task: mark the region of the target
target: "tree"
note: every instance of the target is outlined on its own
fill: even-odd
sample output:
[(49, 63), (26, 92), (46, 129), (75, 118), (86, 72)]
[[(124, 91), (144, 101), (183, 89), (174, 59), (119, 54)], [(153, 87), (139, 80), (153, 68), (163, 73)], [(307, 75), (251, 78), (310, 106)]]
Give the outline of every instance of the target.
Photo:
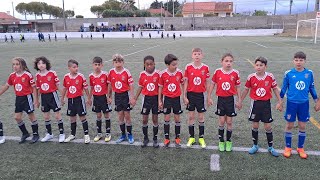
[(36, 20), (38, 15), (39, 16), (42, 15), (43, 10), (44, 12), (43, 8), (44, 9), (43, 5), (39, 2), (32, 2), (28, 3), (28, 5), (30, 9), (30, 14), (33, 14), (35, 17)]
[(259, 10), (255, 10), (253, 14), (251, 15), (254, 16), (267, 16), (268, 12), (267, 11)]
[(66, 10), (65, 12), (66, 18), (71, 18), (75, 16), (75, 14), (73, 10)]
[(26, 14), (27, 15), (29, 13), (29, 9), (28, 4), (24, 3), (19, 3), (15, 8), (17, 12), (24, 15), (25, 16), (25, 20), (27, 20)]
[(84, 18), (84, 16), (82, 15), (76, 15), (76, 18)]
[(110, 1), (105, 1), (101, 6), (105, 7), (105, 9), (116, 10), (121, 10), (121, 6), (120, 8), (121, 3), (119, 1), (115, 0), (108, 0)]
[(45, 10), (45, 14), (49, 15), (49, 19), (51, 19), (51, 15), (52, 16), (54, 12), (53, 12), (56, 7), (57, 6), (49, 5), (48, 5)]
[(48, 4), (44, 2), (40, 2), (40, 4), (42, 7), (41, 11), (42, 10), (40, 13), (40, 15), (42, 18), (43, 20), (43, 14), (47, 14)]
[(155, 0), (155, 1), (151, 3), (150, 8), (151, 9), (160, 9), (162, 5), (162, 2), (160, 2), (157, 0)]
[(104, 6), (100, 5), (101, 6), (91, 6), (90, 11), (98, 17), (96, 18), (100, 18), (103, 12), (106, 8)]
[(120, 0), (121, 4), (120, 5), (121, 10), (125, 11), (129, 11), (133, 12), (133, 11), (137, 10), (137, 7), (134, 6), (135, 3), (134, 0)]
[(164, 5), (165, 9), (171, 13), (172, 15), (173, 13), (173, 6), (174, 4), (175, 14), (180, 8), (181, 4), (177, 1), (175, 0), (173, 4), (173, 0), (168, 1), (170, 2), (164, 3)]
[(55, 6), (54, 6), (52, 10), (52, 16), (56, 18), (62, 18), (63, 16), (63, 9), (59, 7)]

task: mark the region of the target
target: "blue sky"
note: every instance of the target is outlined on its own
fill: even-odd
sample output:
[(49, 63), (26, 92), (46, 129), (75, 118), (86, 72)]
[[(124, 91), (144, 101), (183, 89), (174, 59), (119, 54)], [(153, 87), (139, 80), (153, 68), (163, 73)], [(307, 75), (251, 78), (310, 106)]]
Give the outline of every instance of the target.
[[(222, 1), (233, 2), (237, 12), (245, 12), (257, 10), (264, 10), (273, 13), (274, 9), (274, 4), (275, 0), (215, 0), (218, 1)], [(88, 18), (91, 17), (91, 18), (95, 17), (90, 11), (90, 6), (94, 5), (98, 5), (102, 4), (105, 0), (65, 0), (65, 8), (70, 9), (75, 11), (76, 15), (81, 14)], [(33, 1), (38, 1), (36, 0), (0, 0), (0, 12), (5, 12), (9, 11), (12, 15), (12, 1), (16, 5), (21, 2), (25, 2), (27, 3)], [(294, 13), (301, 13), (306, 11), (307, 7), (307, 0), (293, 0), (293, 4), (292, 11)], [(277, 14), (289, 14), (289, 0), (278, 0), (277, 7)], [(153, 1), (153, 0), (136, 0), (136, 4), (138, 7), (138, 1), (141, 9), (148, 8)], [(58, 6), (62, 7), (62, 0), (40, 0), (41, 2), (45, 2), (49, 4)], [(314, 8), (314, 4), (315, 0), (310, 0), (309, 5), (309, 11), (312, 11)], [(15, 12), (15, 16), (24, 20), (24, 16), (19, 14), (20, 13)], [(212, 1), (214, 0), (195, 0), (197, 2)], [(34, 16), (28, 16), (28, 20), (34, 18)], [(192, 0), (186, 0), (186, 2), (192, 2)], [(184, 0), (177, 0), (180, 2), (184, 2)], [(165, 2), (167, 0), (162, 0)]]

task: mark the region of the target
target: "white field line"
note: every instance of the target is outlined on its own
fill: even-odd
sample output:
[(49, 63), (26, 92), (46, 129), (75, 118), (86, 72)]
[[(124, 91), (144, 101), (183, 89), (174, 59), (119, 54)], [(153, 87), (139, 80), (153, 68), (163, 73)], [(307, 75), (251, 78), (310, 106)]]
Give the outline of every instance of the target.
[[(115, 144), (120, 145), (139, 146), (143, 145), (142, 144), (142, 142), (136, 142), (136, 141), (132, 144), (130, 144), (126, 141), (118, 144), (116, 142), (116, 141), (105, 142), (101, 140), (102, 141), (95, 142), (91, 141), (91, 144), (97, 144), (110, 145), (108, 144), (115, 145)], [(233, 147), (233, 151), (236, 152), (249, 152), (247, 151), (251, 148), (247, 147)], [(182, 148), (187, 149), (187, 148), (194, 149), (203, 149), (198, 145), (194, 145), (191, 147), (187, 147), (186, 144), (180, 144), (182, 145), (178, 148)], [(20, 137), (12, 136), (5, 136), (6, 140), (19, 141), (20, 141)], [(320, 156), (320, 151), (306, 151), (307, 154), (311, 155)], [(218, 150), (218, 146), (207, 146), (207, 147), (202, 150)], [(75, 143), (84, 144), (84, 140), (82, 139), (76, 139), (69, 143)], [(267, 153), (268, 153), (268, 150), (260, 147), (258, 152)], [(176, 147), (173, 142), (168, 146), (171, 148), (176, 148)], [(51, 142), (58, 142), (58, 140), (59, 139), (55, 138), (51, 140), (49, 141)], [(294, 150), (292, 150), (293, 155), (298, 153)], [(159, 143), (160, 147), (164, 147), (163, 143)], [(276, 150), (280, 153), (283, 153), (283, 150)], [(152, 147), (152, 142), (147, 145), (150, 147)], [(26, 140), (31, 140), (31, 137), (30, 137)], [(2, 145), (0, 145), (1, 146), (6, 145), (4, 144)], [(40, 143), (42, 142), (37, 142)]]
[(210, 166), (210, 170), (213, 171), (220, 171), (220, 161), (219, 163), (220, 156), (217, 154), (213, 154), (211, 155)]
[(265, 48), (269, 48), (268, 47), (253, 41), (246, 40), (247, 42), (252, 43)]
[[(125, 57), (135, 54), (145, 51), (151, 49), (162, 46), (163, 45), (165, 45), (177, 42), (177, 41), (181, 41), (179, 40), (175, 40), (167, 43), (161, 44), (160, 44), (153, 46), (152, 46), (148, 48), (143, 49), (127, 54), (123, 55), (123, 57)], [(111, 59), (108, 60), (104, 62), (110, 62), (113, 60)]]

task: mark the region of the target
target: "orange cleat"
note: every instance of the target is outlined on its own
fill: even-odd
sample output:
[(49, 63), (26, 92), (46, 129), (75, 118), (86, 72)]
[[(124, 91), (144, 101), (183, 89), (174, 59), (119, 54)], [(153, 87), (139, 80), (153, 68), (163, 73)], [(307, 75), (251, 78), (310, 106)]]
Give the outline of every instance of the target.
[(164, 142), (164, 147), (169, 147), (170, 141), (169, 139), (165, 139)]
[(297, 151), (301, 159), (302, 158), (303, 159), (307, 159), (308, 156), (305, 152), (303, 148), (297, 148)]
[(180, 146), (181, 140), (179, 137), (175, 139), (175, 143), (176, 147), (180, 147), (181, 145)]
[(292, 148), (285, 147), (285, 149), (283, 153), (284, 157), (289, 158), (291, 155)]

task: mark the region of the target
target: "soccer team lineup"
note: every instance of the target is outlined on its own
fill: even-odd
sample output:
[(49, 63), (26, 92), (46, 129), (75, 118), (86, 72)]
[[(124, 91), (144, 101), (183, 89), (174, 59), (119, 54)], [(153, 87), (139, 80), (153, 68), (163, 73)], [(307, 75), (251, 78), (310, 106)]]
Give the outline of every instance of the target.
[[(254, 59), (253, 64), (255, 72), (251, 73), (247, 78), (240, 78), (240, 72), (233, 68), (234, 58), (231, 53), (225, 53), (220, 59), (221, 67), (211, 71), (207, 65), (202, 62), (203, 56), (202, 48), (192, 48), (192, 62), (188, 63), (183, 70), (179, 70), (179, 58), (172, 54), (167, 54), (164, 58), (165, 70), (157, 70), (154, 57), (150, 55), (145, 56), (141, 62), (144, 66), (144, 70), (140, 73), (138, 82), (134, 82), (129, 68), (125, 66), (125, 57), (120, 54), (113, 54), (112, 59), (113, 68), (105, 70), (103, 58), (96, 56), (91, 61), (93, 71), (88, 78), (78, 71), (79, 65), (78, 61), (71, 59), (66, 62), (69, 71), (60, 82), (49, 59), (43, 56), (35, 58), (33, 68), (37, 71), (36, 75), (31, 74), (25, 59), (18, 57), (12, 59), (12, 72), (0, 91), (1, 97), (12, 86), (16, 95), (15, 102), (14, 118), (22, 134), (19, 143), (25, 143), (32, 134), (30, 143), (47, 142), (54, 138), (50, 118), (50, 111), (52, 111), (59, 131), (58, 142), (67, 143), (75, 140), (77, 127), (77, 116), (82, 124), (84, 136), (83, 140), (85, 144), (90, 143), (89, 126), (86, 116), (89, 106), (96, 115), (96, 134), (92, 142), (103, 141), (107, 142), (111, 141), (111, 112), (115, 111), (117, 116), (112, 119), (117, 119), (121, 134), (117, 139), (116, 143), (127, 141), (131, 145), (135, 141), (132, 127), (130, 111), (136, 106), (138, 98), (142, 95), (141, 116), (141, 122), (143, 137), (141, 146), (146, 148), (151, 141), (154, 148), (159, 148), (159, 142), (163, 140), (163, 146), (168, 147), (171, 142), (177, 147), (181, 147), (181, 121), (180, 114), (187, 113), (187, 128), (189, 135), (186, 146), (191, 147), (197, 142), (202, 149), (207, 147), (204, 137), (205, 131), (205, 115), (208, 106), (216, 106), (215, 113), (218, 118), (218, 150), (230, 152), (233, 148), (232, 138), (233, 124), (233, 118), (237, 116), (237, 111), (242, 110), (243, 102), (247, 95), (250, 99), (250, 112), (247, 117), (252, 126), (251, 130), (253, 145), (247, 152), (254, 155), (259, 149), (258, 141), (259, 125), (263, 124), (265, 130), (269, 153), (273, 156), (278, 157), (279, 153), (273, 146), (273, 137), (272, 126), (273, 122), (272, 109), (283, 112), (286, 123), (284, 133), (284, 147), (283, 156), (289, 158), (292, 153), (292, 148), (297, 148), (297, 152), (301, 159), (305, 159), (309, 156), (304, 150), (304, 144), (306, 137), (306, 125), (310, 118), (309, 107), (309, 92), (315, 102), (314, 110), (319, 111), (320, 107), (314, 81), (313, 72), (305, 67), (307, 55), (301, 50), (292, 55), (293, 68), (285, 72), (282, 83), (276, 80), (272, 73), (267, 71), (268, 59), (260, 56)], [(61, 107), (66, 105), (71, 129), (70, 135), (66, 138)], [(298, 121), (298, 130), (297, 147), (292, 146), (292, 139), (295, 120)], [(44, 119), (46, 132), (44, 137), (40, 139), (38, 119)], [(22, 117), (24, 111), (31, 122), (32, 133), (28, 131)], [(159, 121), (163, 121), (164, 139), (158, 138)], [(0, 144), (5, 143), (3, 124), (0, 121)], [(174, 138), (170, 137), (170, 121), (174, 121)], [(44, 117), (36, 117), (34, 113), (39, 107)], [(152, 137), (149, 139), (148, 124), (152, 125)], [(271, 98), (276, 98), (277, 102), (275, 106), (271, 105)], [(197, 140), (195, 137), (195, 131), (198, 127), (199, 135)], [(138, 83), (138, 88), (134, 89), (133, 83)], [(213, 96), (217, 96), (216, 102), (213, 101)], [(241, 83), (245, 84), (244, 88), (240, 88)], [(163, 114), (163, 120), (157, 120)], [(103, 125), (105, 125), (105, 135), (103, 131)]]

